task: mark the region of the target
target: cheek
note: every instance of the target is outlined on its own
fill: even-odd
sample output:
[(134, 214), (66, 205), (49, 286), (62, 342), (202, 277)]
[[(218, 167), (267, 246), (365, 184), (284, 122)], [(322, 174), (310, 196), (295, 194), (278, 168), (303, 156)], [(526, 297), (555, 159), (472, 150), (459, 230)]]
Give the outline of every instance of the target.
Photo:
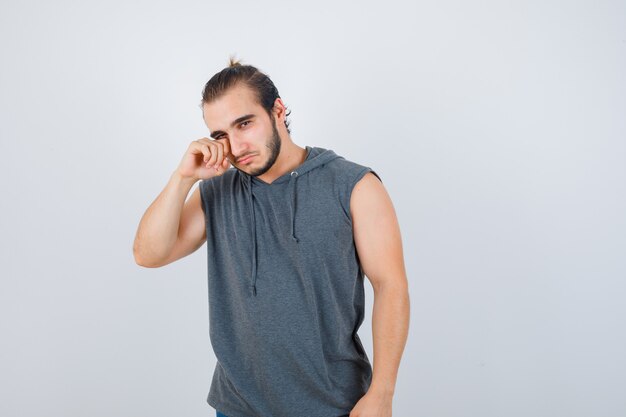
[(256, 126), (254, 127), (251, 126), (241, 131), (241, 135), (245, 138), (252, 141), (257, 140), (262, 137), (262, 133)]
[(250, 127), (245, 133), (246, 138), (257, 143), (265, 145), (271, 138), (272, 134), (271, 130), (267, 131), (259, 127)]

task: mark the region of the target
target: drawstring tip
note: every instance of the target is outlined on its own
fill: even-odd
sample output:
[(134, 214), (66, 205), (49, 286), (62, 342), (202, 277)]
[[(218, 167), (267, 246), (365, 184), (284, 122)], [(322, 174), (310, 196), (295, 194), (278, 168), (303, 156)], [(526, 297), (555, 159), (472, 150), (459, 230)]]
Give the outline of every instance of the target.
[(299, 240), (296, 236), (292, 236), (292, 238), (297, 244), (299, 241)]
[(258, 295), (257, 294), (256, 287), (255, 285), (253, 286), (252, 287), (252, 291), (254, 296)]

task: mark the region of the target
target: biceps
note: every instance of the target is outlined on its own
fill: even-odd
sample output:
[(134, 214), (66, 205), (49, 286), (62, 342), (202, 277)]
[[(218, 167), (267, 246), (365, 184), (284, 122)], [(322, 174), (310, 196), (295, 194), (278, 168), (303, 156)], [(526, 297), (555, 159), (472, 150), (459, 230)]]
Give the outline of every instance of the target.
[(182, 258), (196, 251), (206, 240), (206, 226), (204, 217), (204, 213), (201, 206), (200, 198), (198, 188), (184, 205), (181, 216), (177, 238), (173, 247), (164, 264), (165, 265)]
[(396, 214), (391, 200), (382, 183), (372, 175), (366, 175), (355, 187), (351, 199), (351, 209), (353, 221), (353, 231), (355, 243), (363, 271), (375, 288), (396, 279), (401, 280), (405, 275), (403, 261), (401, 234)]

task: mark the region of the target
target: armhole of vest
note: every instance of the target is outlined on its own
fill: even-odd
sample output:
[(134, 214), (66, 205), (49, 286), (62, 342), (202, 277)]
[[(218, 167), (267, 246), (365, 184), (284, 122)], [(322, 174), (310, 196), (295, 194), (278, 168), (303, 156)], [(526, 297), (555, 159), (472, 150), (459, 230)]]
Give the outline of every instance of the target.
[(363, 167), (357, 174), (353, 180), (349, 183), (349, 187), (347, 195), (347, 205), (346, 203), (347, 210), (346, 214), (350, 223), (352, 223), (351, 207), (350, 205), (352, 192), (359, 181), (369, 172), (373, 173), (382, 183), (382, 180), (379, 175), (376, 171), (369, 167)]

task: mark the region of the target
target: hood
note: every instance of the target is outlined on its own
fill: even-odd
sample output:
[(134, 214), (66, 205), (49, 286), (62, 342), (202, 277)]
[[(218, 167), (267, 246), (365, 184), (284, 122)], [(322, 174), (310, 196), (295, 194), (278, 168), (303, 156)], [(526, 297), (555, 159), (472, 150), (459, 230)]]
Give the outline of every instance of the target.
[(256, 226), (254, 202), (252, 191), (252, 182), (261, 182), (267, 186), (280, 183), (289, 182), (287, 199), (290, 205), (290, 215), (291, 239), (298, 244), (299, 240), (295, 231), (296, 196), (297, 180), (300, 176), (304, 175), (328, 162), (341, 157), (331, 150), (317, 147), (305, 146), (308, 152), (306, 160), (299, 166), (293, 170), (279, 177), (269, 184), (242, 171), (240, 173), (249, 204), (253, 248), (252, 253), (251, 290), (253, 295), (256, 296), (257, 258), (257, 247)]

